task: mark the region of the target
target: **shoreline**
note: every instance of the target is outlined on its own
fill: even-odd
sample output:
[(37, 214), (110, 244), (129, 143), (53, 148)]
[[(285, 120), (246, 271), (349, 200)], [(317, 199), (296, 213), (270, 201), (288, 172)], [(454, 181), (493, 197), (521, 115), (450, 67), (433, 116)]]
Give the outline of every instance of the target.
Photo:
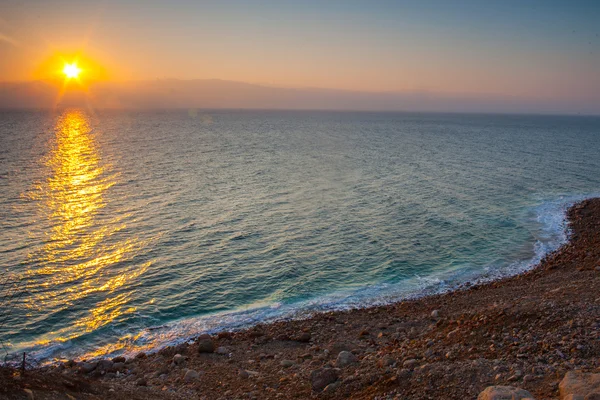
[[(545, 242), (539, 239), (532, 244), (532, 257), (513, 261), (494, 271), (468, 271), (464, 268), (457, 271), (441, 271), (421, 279), (431, 282), (420, 287), (415, 282), (422, 278), (417, 276), (403, 282), (405, 287), (401, 287), (397, 284), (377, 284), (371, 294), (363, 294), (373, 286), (366, 286), (353, 290), (344, 290), (289, 304), (267, 304), (253, 308), (242, 307), (235, 310), (198, 317), (189, 318), (143, 329), (138, 332), (136, 337), (150, 335), (150, 343), (119, 346), (118, 341), (110, 342), (105, 346), (82, 351), (80, 347), (77, 353), (53, 355), (54, 349), (41, 349), (30, 353), (42, 366), (65, 361), (69, 358), (82, 359), (123, 356), (130, 357), (141, 351), (151, 354), (159, 351), (163, 348), (188, 342), (205, 333), (214, 334), (225, 329), (235, 332), (251, 329), (254, 325), (309, 319), (320, 313), (349, 311), (382, 306), (468, 289), (469, 287), (506, 279), (523, 273), (535, 268), (543, 257), (555, 251), (568, 242), (568, 225), (567, 210), (573, 205), (586, 199), (582, 196), (568, 196), (559, 200), (546, 201), (532, 208), (537, 214), (536, 219), (543, 227), (540, 231), (547, 235)], [(537, 245), (545, 247), (543, 251), (536, 250)], [(208, 327), (200, 329), (194, 327), (203, 324)], [(156, 340), (169, 336), (168, 340)], [(550, 220), (540, 223), (540, 219)], [(414, 282), (407, 285), (408, 280)], [(539, 208), (546, 208), (543, 212)]]
[[(475, 398), (486, 386), (504, 384), (523, 387), (539, 398), (556, 398), (556, 385), (565, 372), (576, 368), (598, 372), (600, 348), (595, 342), (599, 338), (600, 298), (594, 295), (600, 286), (600, 198), (593, 198), (576, 203), (566, 211), (570, 234), (566, 243), (544, 257), (537, 265), (519, 274), (481, 283), (459, 285), (450, 291), (403, 300), (394, 303), (340, 311), (317, 312), (308, 318), (277, 321), (236, 332), (200, 336), (192, 345), (180, 344), (130, 359), (95, 362), (69, 362), (27, 372), (24, 378), (13, 382), (14, 394), (21, 393), (29, 377), (43, 380), (55, 376), (84, 384), (87, 389), (75, 391), (77, 398), (185, 398), (202, 395), (209, 399), (250, 398), (373, 398), (381, 395), (402, 398)], [(327, 385), (315, 384), (315, 371), (326, 371)], [(339, 361), (338, 353), (350, 350), (348, 365)], [(30, 382), (31, 390), (36, 391), (35, 382)], [(65, 395), (70, 390), (61, 386)]]

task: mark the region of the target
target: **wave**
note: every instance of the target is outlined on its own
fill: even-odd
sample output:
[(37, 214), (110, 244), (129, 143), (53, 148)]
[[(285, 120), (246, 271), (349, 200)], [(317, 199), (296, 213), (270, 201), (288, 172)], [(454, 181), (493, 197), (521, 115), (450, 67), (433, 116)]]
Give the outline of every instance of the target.
[(37, 359), (47, 361), (76, 357), (87, 358), (122, 355), (131, 356), (140, 351), (153, 352), (167, 346), (174, 345), (189, 341), (200, 334), (228, 330), (233, 331), (243, 329), (261, 323), (267, 323), (284, 320), (307, 318), (318, 312), (346, 310), (381, 305), (443, 293), (520, 274), (533, 268), (548, 254), (554, 251), (567, 242), (569, 236), (566, 212), (571, 205), (590, 197), (596, 197), (600, 194), (593, 195), (563, 195), (550, 200), (537, 200), (538, 205), (529, 210), (540, 229), (532, 233), (535, 239), (532, 250), (534, 254), (530, 258), (490, 265), (482, 269), (466, 265), (450, 271), (441, 271), (424, 276), (417, 275), (397, 283), (379, 283), (354, 287), (314, 298), (287, 304), (273, 300), (244, 306), (234, 310), (174, 321), (166, 324), (160, 324), (139, 330), (132, 328), (115, 332), (120, 338), (115, 342), (105, 343), (93, 349), (85, 348), (68, 341), (30, 348), (29, 354)]

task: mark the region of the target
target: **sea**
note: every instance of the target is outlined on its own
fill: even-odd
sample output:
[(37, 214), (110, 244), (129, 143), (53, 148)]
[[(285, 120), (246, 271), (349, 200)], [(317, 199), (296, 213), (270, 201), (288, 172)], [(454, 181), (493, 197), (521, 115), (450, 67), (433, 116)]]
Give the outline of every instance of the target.
[(466, 284), (486, 281), (524, 272), (568, 239), (565, 208), (581, 199), (600, 195), (600, 117), (571, 116), (228, 110), (117, 111), (113, 110), (64, 109), (49, 111), (0, 111), (0, 356), (25, 353), (42, 363), (71, 358), (129, 355), (187, 341), (202, 333), (238, 329), (281, 319), (304, 318), (318, 312), (366, 307), (452, 290)]

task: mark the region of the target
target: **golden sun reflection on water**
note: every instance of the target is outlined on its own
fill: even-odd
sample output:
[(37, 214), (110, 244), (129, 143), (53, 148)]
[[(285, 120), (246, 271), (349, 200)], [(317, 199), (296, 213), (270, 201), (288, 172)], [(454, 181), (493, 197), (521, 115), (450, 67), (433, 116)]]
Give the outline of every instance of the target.
[(47, 225), (42, 247), (30, 254), (28, 276), (30, 297), (28, 306), (34, 315), (36, 309), (42, 313), (34, 318), (42, 325), (49, 318), (55, 329), (35, 343), (42, 344), (52, 341), (65, 341), (93, 331), (136, 311), (136, 307), (131, 306), (132, 285), (149, 266), (150, 262), (136, 263), (132, 260), (147, 244), (135, 237), (124, 239), (118, 233), (126, 229), (128, 214), (117, 212), (117, 216), (107, 215), (106, 208), (110, 200), (109, 191), (118, 181), (119, 176), (113, 172), (110, 164), (103, 161), (88, 117), (83, 111), (71, 110), (64, 113), (57, 119), (51, 151), (43, 160), (47, 176), (30, 195), (31, 199), (37, 202), (40, 214)]

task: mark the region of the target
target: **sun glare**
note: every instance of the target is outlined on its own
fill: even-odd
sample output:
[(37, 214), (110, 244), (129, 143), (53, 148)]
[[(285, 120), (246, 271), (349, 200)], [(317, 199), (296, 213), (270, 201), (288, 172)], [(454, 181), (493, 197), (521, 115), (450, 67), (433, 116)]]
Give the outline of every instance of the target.
[(78, 78), (79, 74), (80, 74), (81, 70), (76, 64), (74, 61), (73, 63), (69, 64), (65, 64), (64, 69), (63, 67), (63, 72), (68, 79), (74, 78)]

